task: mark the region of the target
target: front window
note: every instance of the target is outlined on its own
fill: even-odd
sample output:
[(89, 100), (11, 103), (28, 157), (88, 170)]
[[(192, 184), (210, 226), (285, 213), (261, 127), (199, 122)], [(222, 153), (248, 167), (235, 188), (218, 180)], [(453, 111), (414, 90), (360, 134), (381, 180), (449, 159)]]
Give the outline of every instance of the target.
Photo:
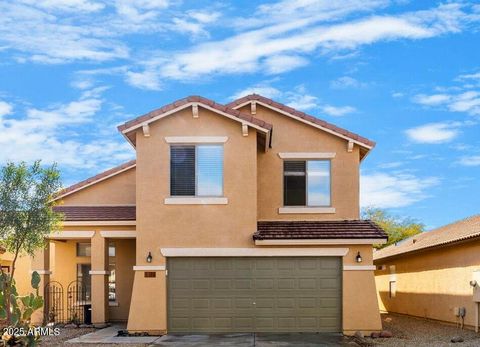
[(170, 173), (170, 184), (171, 196), (223, 196), (223, 146), (219, 145), (177, 145), (171, 146)]
[(330, 178), (330, 160), (316, 160), (300, 161), (296, 160), (294, 161), (284, 161), (284, 206), (331, 206)]
[(91, 255), (91, 243), (79, 242), (77, 244), (76, 252), (78, 257), (90, 257)]
[(116, 250), (115, 243), (110, 241), (109, 246), (109, 270), (110, 274), (109, 275), (108, 282), (109, 294), (108, 294), (110, 303), (111, 302), (115, 302), (117, 300), (116, 285)]
[(77, 280), (83, 284), (82, 288), (81, 299), (84, 301), (90, 301), (91, 299), (91, 277), (90, 273), (91, 269), (91, 264), (77, 264)]

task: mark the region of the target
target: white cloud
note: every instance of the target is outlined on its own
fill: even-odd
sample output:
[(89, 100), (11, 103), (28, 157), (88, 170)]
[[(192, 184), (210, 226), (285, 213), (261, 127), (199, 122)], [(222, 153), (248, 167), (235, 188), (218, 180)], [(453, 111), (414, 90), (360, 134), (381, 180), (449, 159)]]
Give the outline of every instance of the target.
[(330, 87), (334, 89), (338, 89), (357, 88), (362, 88), (366, 86), (366, 83), (361, 82), (354, 78), (349, 76), (342, 76), (330, 82)]
[(0, 101), (0, 120), (1, 118), (2, 117), (11, 114), (13, 110), (13, 106), (10, 104), (4, 101)]
[(465, 156), (460, 159), (458, 163), (464, 166), (469, 166), (471, 167), (476, 166), (480, 166), (480, 155), (474, 155), (470, 156)]
[(321, 105), (321, 110), (325, 113), (331, 116), (339, 117), (340, 116), (344, 116), (351, 113), (355, 112), (356, 110), (354, 107), (350, 106), (341, 106), (323, 105), (322, 107)]
[(426, 94), (419, 94), (414, 97), (414, 102), (418, 103), (419, 104), (430, 106), (434, 106), (444, 104), (450, 100), (451, 96), (450, 95), (442, 94), (424, 95)]
[(133, 86), (141, 89), (150, 90), (160, 90), (161, 86), (158, 74), (151, 70), (145, 70), (141, 72), (136, 72), (130, 71), (126, 72), (126, 79), (129, 84)]
[[(245, 30), (221, 40), (202, 43), (182, 51), (167, 54), (167, 59), (156, 62), (156, 72), (163, 78), (178, 80), (188, 80), (218, 74), (230, 74), (264, 72), (269, 73), (279, 73), (294, 67), (306, 65), (308, 55), (337, 53), (341, 51), (354, 50), (362, 46), (384, 41), (403, 39), (425, 39), (451, 32), (458, 32), (467, 15), (459, 4), (451, 4), (441, 5), (433, 9), (396, 15), (372, 16), (351, 21), (330, 23), (333, 19), (344, 19), (345, 13), (338, 5), (328, 5), (326, 1), (316, 5), (311, 1), (300, 3), (286, 1), (282, 3), (300, 11), (306, 7), (316, 8), (317, 12), (301, 15), (297, 13), (289, 16), (282, 15), (282, 22), (274, 18), (250, 21), (248, 25), (255, 29)], [(350, 1), (347, 11), (360, 11), (361, 2)], [(156, 57), (142, 63), (150, 67), (155, 64)], [(269, 9), (276, 4), (262, 7)], [(378, 2), (373, 2), (378, 7)]]
[(258, 84), (247, 88), (237, 92), (229, 98), (233, 100), (234, 100), (250, 94), (258, 94), (264, 96), (268, 98), (277, 98), (281, 97), (282, 93), (279, 89), (273, 87), (267, 84)]
[(446, 123), (431, 123), (409, 129), (406, 132), (407, 136), (413, 141), (419, 143), (434, 144), (438, 144), (448, 142), (452, 140), (459, 135), (458, 127), (456, 124)]
[(105, 8), (105, 4), (99, 1), (79, 0), (21, 0), (20, 2), (37, 7), (42, 8), (53, 11), (70, 11), (91, 12), (95, 12)]
[[(84, 92), (79, 99), (68, 103), (57, 104), (42, 109), (31, 107), (20, 113), (19, 111), (6, 117), (0, 118), (0, 131), (2, 135), (0, 139), (0, 162), (11, 161), (24, 161), (31, 162), (40, 158), (46, 165), (55, 162), (63, 166), (78, 168), (104, 167), (132, 157), (132, 151), (127, 143), (123, 141), (106, 140), (101, 134), (104, 121), (108, 121), (97, 116), (101, 110), (103, 102), (99, 95), (104, 88), (99, 88)], [(79, 125), (88, 125), (89, 133), (79, 134), (77, 130)]]
[(436, 177), (426, 177), (422, 178), (409, 174), (395, 174), (378, 172), (370, 174), (363, 174), (361, 177), (361, 188), (360, 199), (362, 207), (372, 206), (382, 208), (396, 208), (408, 206), (414, 203), (427, 198), (429, 189), (439, 184), (440, 180)]

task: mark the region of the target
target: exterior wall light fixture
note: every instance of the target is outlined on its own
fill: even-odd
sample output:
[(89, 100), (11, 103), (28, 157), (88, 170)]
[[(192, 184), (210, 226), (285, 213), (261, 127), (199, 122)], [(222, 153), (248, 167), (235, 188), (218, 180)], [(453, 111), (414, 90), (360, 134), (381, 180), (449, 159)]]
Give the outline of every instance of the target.
[(355, 258), (355, 259), (357, 263), (361, 263), (363, 259), (362, 258), (359, 251), (358, 253), (357, 251), (357, 254)]
[(153, 258), (151, 252), (148, 252), (148, 254), (146, 258), (147, 263), (151, 263)]

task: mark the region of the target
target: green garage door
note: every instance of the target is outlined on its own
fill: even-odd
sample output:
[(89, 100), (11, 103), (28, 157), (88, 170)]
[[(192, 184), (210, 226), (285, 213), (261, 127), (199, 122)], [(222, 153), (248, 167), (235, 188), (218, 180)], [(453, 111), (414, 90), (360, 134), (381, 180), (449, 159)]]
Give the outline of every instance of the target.
[(340, 332), (342, 309), (341, 257), (216, 257), (214, 258), (168, 258), (168, 330), (172, 333), (200, 332)]

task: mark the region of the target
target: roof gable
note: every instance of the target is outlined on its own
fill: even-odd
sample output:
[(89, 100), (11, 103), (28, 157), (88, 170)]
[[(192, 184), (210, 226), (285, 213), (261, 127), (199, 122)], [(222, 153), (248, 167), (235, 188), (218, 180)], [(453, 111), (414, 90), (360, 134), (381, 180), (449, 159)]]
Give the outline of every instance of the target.
[(109, 178), (117, 175), (136, 167), (136, 160), (132, 160), (127, 162), (91, 177), (70, 186), (62, 190), (57, 194), (53, 200), (58, 200), (69, 195), (103, 181)]
[(138, 129), (164, 117), (171, 115), (183, 109), (190, 107), (194, 108), (199, 106), (226, 117), (252, 127), (264, 133), (269, 133), (272, 128), (272, 125), (264, 121), (224, 105), (215, 102), (209, 99), (199, 96), (191, 96), (181, 99), (145, 114), (118, 126), (118, 129), (135, 148), (135, 131)]
[(366, 150), (365, 154), (375, 146), (375, 142), (359, 135), (312, 116), (281, 103), (275, 101), (266, 97), (256, 94), (251, 94), (238, 99), (226, 105), (234, 109), (238, 109), (254, 102), (278, 112), (282, 114), (303, 122), (349, 141), (355, 143)]

